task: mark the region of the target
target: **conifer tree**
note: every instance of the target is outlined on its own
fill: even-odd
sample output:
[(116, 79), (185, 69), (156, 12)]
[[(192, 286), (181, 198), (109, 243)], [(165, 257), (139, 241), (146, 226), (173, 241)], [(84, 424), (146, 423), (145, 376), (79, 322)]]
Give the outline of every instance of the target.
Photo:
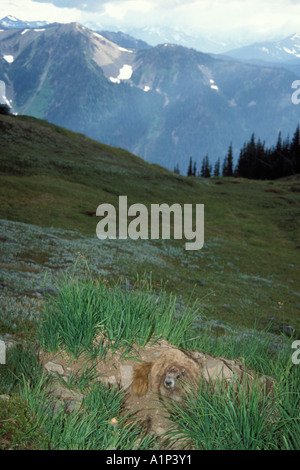
[(299, 125), (298, 125), (293, 137), (290, 147), (290, 155), (291, 163), (293, 167), (294, 173), (299, 173), (300, 171), (300, 129)]
[(180, 174), (179, 164), (177, 163), (174, 168), (174, 173), (179, 174)]
[(187, 176), (192, 176), (193, 174), (193, 164), (192, 157), (190, 157), (188, 170), (187, 172)]
[(193, 165), (193, 174), (192, 172), (193, 176), (196, 176), (197, 171), (196, 164), (196, 160)]
[(215, 164), (214, 169), (214, 176), (216, 177), (220, 176), (220, 159), (218, 159)]
[(211, 167), (209, 163), (209, 158), (207, 154), (203, 159), (202, 161), (201, 172), (201, 177), (208, 178), (211, 176)]
[(233, 159), (232, 142), (229, 147), (227, 155), (224, 160), (223, 164), (223, 168), (222, 173), (224, 177), (234, 176), (233, 175)]

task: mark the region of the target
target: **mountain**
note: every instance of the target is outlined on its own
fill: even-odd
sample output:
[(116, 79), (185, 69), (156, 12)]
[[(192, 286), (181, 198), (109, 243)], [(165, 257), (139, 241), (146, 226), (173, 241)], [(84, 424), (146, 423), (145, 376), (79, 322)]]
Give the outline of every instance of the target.
[(129, 49), (147, 49), (152, 47), (144, 41), (137, 39), (130, 35), (119, 31), (118, 32), (106, 31), (100, 31), (100, 34), (106, 38), (122, 47)]
[(227, 51), (228, 47), (225, 43), (207, 38), (198, 34), (189, 34), (181, 30), (169, 27), (153, 26), (148, 26), (150, 27), (132, 28), (128, 29), (128, 32), (135, 37), (138, 37), (153, 46), (165, 43), (180, 45), (209, 53), (221, 53)]
[(199, 163), (208, 152), (211, 163), (219, 157), (223, 159), (232, 140), (235, 155), (253, 132), (269, 145), (274, 144), (281, 129), (283, 136), (294, 131), (299, 121), (298, 108), (291, 101), (291, 84), (298, 76), (284, 69), (244, 63), (231, 58), (215, 57), (182, 46), (163, 44), (147, 49), (128, 49), (77, 23), (49, 25), (45, 28), (0, 30), (0, 101), (10, 104), (14, 112), (31, 115), (85, 134), (104, 143), (124, 148), (142, 157), (149, 162), (158, 163), (172, 170), (178, 162), (181, 172), (186, 172), (190, 156)]
[(257, 43), (230, 51), (226, 54), (238, 59), (265, 61), (275, 63), (282, 63), (294, 61), (300, 62), (300, 32), (278, 41), (259, 43)]
[(30, 28), (30, 29), (43, 27), (49, 24), (49, 22), (45, 21), (33, 21), (29, 22), (20, 20), (13, 16), (9, 15), (0, 20), (0, 28), (9, 29), (21, 29)]

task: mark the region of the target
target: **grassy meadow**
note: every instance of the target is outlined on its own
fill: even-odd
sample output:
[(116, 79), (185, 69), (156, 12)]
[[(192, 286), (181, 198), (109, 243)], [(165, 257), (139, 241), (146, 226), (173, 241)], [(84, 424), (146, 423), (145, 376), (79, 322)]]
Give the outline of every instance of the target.
[[(300, 175), (274, 181), (256, 181), (233, 178), (202, 179), (177, 175), (156, 165), (151, 165), (123, 150), (109, 147), (43, 121), (23, 116), (0, 116), (0, 251), (0, 337), (20, 342), (26, 346), (7, 350), (7, 365), (0, 365), (0, 395), (11, 397), (0, 401), (0, 444), (2, 448), (91, 449), (154, 449), (159, 447), (157, 440), (142, 428), (134, 427), (122, 409), (123, 392), (95, 385), (92, 375), (85, 377), (85, 384), (75, 381), (68, 385), (75, 390), (87, 389), (81, 409), (66, 413), (63, 408), (53, 411), (49, 389), (51, 378), (39, 367), (34, 349), (39, 346), (52, 353), (65, 347), (75, 358), (81, 352), (93, 362), (119, 347), (128, 355), (134, 345), (143, 345), (162, 337), (178, 347), (231, 358), (243, 357), (252, 369), (275, 378), (278, 383), (272, 400), (276, 405), (275, 418), (267, 402), (262, 405), (255, 394), (239, 408), (230, 392), (225, 402), (217, 392), (212, 398), (207, 389), (199, 397), (189, 396), (190, 409), (175, 410), (171, 420), (176, 427), (166, 437), (170, 442), (180, 435), (194, 449), (299, 449), (299, 366), (292, 364), (292, 341), (299, 338), (300, 328), (300, 238)], [(98, 219), (95, 215), (97, 205), (110, 202), (117, 208), (119, 195), (127, 195), (129, 205), (138, 202), (147, 205), (156, 203), (205, 204), (205, 243), (202, 250), (190, 252), (184, 250), (184, 240), (98, 240), (95, 232)], [(93, 342), (99, 331), (99, 325), (104, 325), (109, 341), (94, 348)], [(7, 413), (15, 413), (15, 426), (7, 427)], [(111, 422), (117, 415), (119, 424), (116, 428)]]

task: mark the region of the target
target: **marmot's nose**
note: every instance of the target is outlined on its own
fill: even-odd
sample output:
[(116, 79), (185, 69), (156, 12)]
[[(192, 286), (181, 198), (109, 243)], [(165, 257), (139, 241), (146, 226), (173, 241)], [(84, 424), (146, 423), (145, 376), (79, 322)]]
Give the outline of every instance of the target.
[(166, 379), (165, 381), (165, 385), (168, 387), (172, 385), (173, 383), (174, 382), (170, 379)]

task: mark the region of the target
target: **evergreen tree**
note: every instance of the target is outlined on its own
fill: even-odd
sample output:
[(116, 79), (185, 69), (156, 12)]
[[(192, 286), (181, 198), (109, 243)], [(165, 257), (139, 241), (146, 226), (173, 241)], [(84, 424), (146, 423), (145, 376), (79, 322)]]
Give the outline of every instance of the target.
[(293, 137), (290, 147), (290, 158), (294, 173), (299, 173), (300, 171), (300, 130), (299, 125), (298, 125)]
[(282, 142), (281, 131), (279, 131), (276, 147), (276, 151), (278, 152), (282, 152)]
[(201, 177), (208, 178), (211, 176), (211, 171), (212, 169), (210, 164), (209, 163), (209, 158), (207, 154), (203, 159), (202, 161), (201, 172)]
[(222, 173), (224, 177), (234, 176), (233, 175), (233, 159), (232, 142), (229, 147), (227, 155), (224, 160), (223, 165)]
[(192, 157), (190, 157), (189, 165), (187, 173), (187, 176), (192, 176), (193, 174), (193, 164)]
[[(250, 141), (244, 144), (243, 148), (241, 149), (236, 170), (236, 174), (241, 177), (257, 179), (274, 179), (286, 176), (300, 172), (300, 126), (298, 125), (291, 142), (288, 136), (283, 142), (281, 132), (279, 132), (276, 144), (270, 148), (266, 148), (265, 143), (258, 140), (256, 143), (254, 134), (252, 134)], [(225, 170), (227, 162), (224, 162)]]
[(216, 177), (220, 176), (220, 159), (218, 159), (215, 164), (214, 169), (214, 176)]
[(196, 166), (196, 160), (193, 165), (193, 176), (196, 176), (197, 169)]
[(174, 173), (179, 174), (180, 174), (179, 164), (177, 163), (174, 168)]

